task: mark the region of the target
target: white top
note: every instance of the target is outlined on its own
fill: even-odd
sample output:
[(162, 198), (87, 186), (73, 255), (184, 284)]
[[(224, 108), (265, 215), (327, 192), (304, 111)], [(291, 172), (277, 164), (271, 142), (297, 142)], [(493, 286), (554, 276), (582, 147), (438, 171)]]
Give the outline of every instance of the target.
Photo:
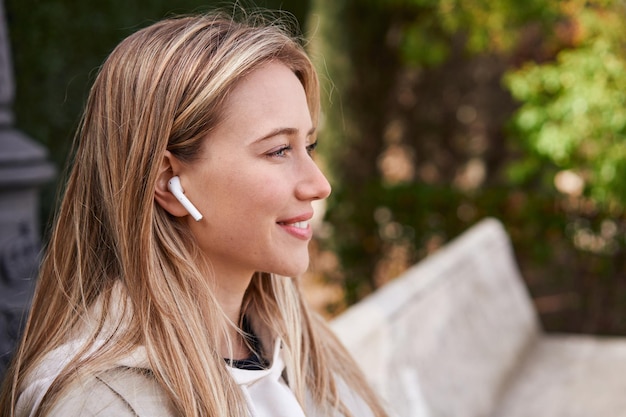
[(232, 367), (228, 367), (231, 374), (236, 381), (240, 386), (248, 404), (251, 417), (305, 417), (305, 414), (293, 393), (285, 382), (282, 376), (285, 366), (282, 356), (281, 342), (277, 339), (275, 343), (272, 363), (270, 369), (258, 370), (249, 370)]

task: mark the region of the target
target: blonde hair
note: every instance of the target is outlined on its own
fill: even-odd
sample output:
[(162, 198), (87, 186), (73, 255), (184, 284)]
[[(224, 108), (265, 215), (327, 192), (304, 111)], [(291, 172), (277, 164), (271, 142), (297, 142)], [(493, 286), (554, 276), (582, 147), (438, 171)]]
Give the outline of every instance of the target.
[[(72, 363), (64, 368), (45, 396), (37, 415), (45, 415), (78, 373), (98, 372), (136, 347), (145, 346), (152, 371), (180, 416), (248, 416), (244, 400), (217, 350), (217, 340), (223, 329), (223, 314), (207, 280), (196, 263), (189, 260), (198, 258), (191, 234), (184, 224), (172, 217), (153, 201), (160, 162), (167, 149), (183, 162), (193, 161), (207, 133), (219, 122), (227, 95), (241, 78), (266, 62), (279, 61), (291, 69), (303, 84), (314, 124), (319, 114), (319, 87), (315, 70), (299, 42), (278, 25), (249, 21), (237, 22), (228, 15), (217, 13), (165, 19), (135, 33), (120, 43), (103, 64), (91, 90), (76, 140), (74, 161), (42, 266), (29, 320), (0, 397), (0, 414), (14, 417), (16, 400), (26, 378), (46, 354), (67, 342), (95, 311), (97, 326)], [(339, 395), (337, 379), (341, 379), (370, 406), (376, 416), (385, 415), (351, 358), (321, 319), (308, 308), (301, 296), (296, 279), (257, 273), (245, 294), (242, 314), (250, 315), (283, 340), (288, 384), (304, 408), (307, 390), (316, 404), (329, 415), (332, 408), (351, 416)], [(121, 305), (112, 305), (116, 288), (122, 288)]]

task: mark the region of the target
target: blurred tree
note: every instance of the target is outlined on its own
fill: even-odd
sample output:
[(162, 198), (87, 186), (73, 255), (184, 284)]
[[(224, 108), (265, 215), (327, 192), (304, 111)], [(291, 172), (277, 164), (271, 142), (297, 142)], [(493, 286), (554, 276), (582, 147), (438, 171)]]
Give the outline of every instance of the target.
[[(334, 191), (329, 204), (326, 247), (338, 257), (341, 268), (324, 271), (328, 279), (344, 286), (347, 304), (355, 302), (484, 216), (496, 216), (505, 223), (514, 241), (517, 256), (548, 330), (626, 332), (623, 303), (616, 294), (626, 295), (626, 290), (615, 285), (615, 278), (593, 278), (624, 276), (624, 266), (614, 254), (623, 252), (623, 230), (617, 203), (598, 209), (604, 196), (626, 195), (622, 181), (623, 146), (619, 140), (621, 119), (620, 64), (615, 52), (599, 54), (597, 47), (616, 52), (618, 45), (617, 2), (546, 1), (374, 0), (314, 0), (308, 26), (316, 33), (312, 50), (322, 72), (327, 71), (325, 87), (326, 113), (321, 150), (332, 173)], [(591, 176), (577, 171), (583, 155), (605, 179), (602, 186), (575, 203), (555, 187), (554, 176), (560, 172), (559, 184)], [(585, 83), (571, 75), (562, 76), (559, 62), (565, 59), (572, 63), (587, 43), (596, 45), (575, 66)], [(599, 242), (601, 233), (611, 237), (611, 257), (584, 250), (580, 242)], [(591, 22), (599, 18), (604, 31), (577, 33), (578, 19)], [(602, 126), (577, 119), (582, 110), (581, 95)], [(593, 217), (572, 214), (573, 208), (594, 207)], [(578, 84), (574, 92), (562, 87), (552, 88), (554, 80)], [(585, 146), (578, 146), (581, 127), (575, 123), (586, 123)], [(506, 85), (521, 102), (521, 110), (501, 81), (508, 73)], [(598, 141), (588, 140), (589, 135), (603, 135)], [(519, 67), (528, 60), (536, 63)]]
[(509, 167), (508, 174), (512, 183), (524, 187), (531, 183), (540, 184), (544, 194), (551, 193), (567, 221), (563, 228), (564, 240), (573, 247), (564, 263), (571, 262), (578, 268), (572, 276), (576, 283), (579, 301), (581, 331), (626, 334), (626, 253), (626, 113), (626, 29), (623, 24), (626, 11), (624, 2), (611, 0), (591, 2), (573, 0), (560, 3), (561, 18), (554, 28), (567, 47), (559, 51), (547, 62), (528, 62), (509, 71), (504, 79), (506, 85), (521, 105), (512, 119), (510, 132), (513, 144), (524, 156)]
[[(335, 183), (328, 219), (333, 228), (332, 242), (344, 268), (334, 279), (344, 281), (348, 303), (352, 303), (390, 278), (388, 273), (376, 273), (392, 253), (405, 253), (401, 265), (415, 262), (423, 248), (435, 247), (467, 225), (475, 217), (467, 215), (465, 221), (451, 215), (460, 206), (454, 205), (437, 212), (428, 200), (436, 189), (461, 204), (463, 195), (454, 189), (475, 189), (486, 180), (492, 181), (501, 161), (496, 155), (503, 144), (499, 130), (512, 108), (509, 98), (499, 87), (499, 77), (504, 68), (503, 58), (487, 52), (502, 51), (514, 45), (524, 23), (554, 12), (539, 0), (520, 3), (513, 0), (465, 2), (449, 0), (341, 1), (315, 0), (308, 26), (316, 28), (314, 55), (324, 55), (320, 68), (328, 70), (327, 127), (324, 131), (325, 152)], [(407, 218), (405, 223), (396, 222), (396, 216)], [(466, 213), (476, 210), (467, 205)], [(396, 196), (396, 202), (389, 198), (387, 194)], [(408, 198), (414, 204), (402, 204)]]
[(552, 169), (547, 170), (548, 182), (553, 180), (555, 170), (569, 172), (558, 177), (557, 186), (569, 194), (585, 193), (596, 203), (613, 208), (618, 213), (622, 211), (626, 200), (626, 77), (626, 29), (623, 24), (624, 14), (621, 8), (590, 8), (579, 2), (570, 2), (563, 8), (568, 26), (560, 29), (569, 31), (575, 47), (560, 51), (555, 60), (547, 63), (531, 62), (509, 72), (505, 80), (514, 97), (522, 103), (513, 120), (513, 135), (528, 153), (523, 164), (517, 164), (511, 167), (510, 173), (514, 181), (523, 181), (547, 166), (540, 161), (548, 160)]

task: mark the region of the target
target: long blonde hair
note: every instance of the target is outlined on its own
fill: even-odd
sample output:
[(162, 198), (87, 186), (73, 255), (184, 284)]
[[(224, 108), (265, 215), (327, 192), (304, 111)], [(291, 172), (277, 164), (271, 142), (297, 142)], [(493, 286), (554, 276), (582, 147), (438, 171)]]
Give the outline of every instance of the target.
[[(206, 277), (192, 260), (198, 258), (190, 231), (153, 201), (160, 161), (167, 150), (185, 163), (194, 160), (207, 133), (221, 120), (225, 99), (239, 79), (268, 61), (279, 61), (296, 73), (305, 91), (314, 124), (319, 114), (319, 87), (316, 72), (299, 42), (279, 25), (249, 20), (237, 21), (225, 14), (212, 14), (172, 18), (158, 22), (127, 37), (108, 57), (94, 82), (75, 141), (75, 155), (64, 195), (40, 271), (38, 283), (24, 335), (6, 379), (0, 399), (0, 414), (11, 417), (23, 382), (47, 353), (67, 342), (95, 310), (97, 325), (74, 361), (63, 369), (45, 396), (37, 415), (45, 415), (78, 372), (97, 372), (139, 346), (145, 346), (152, 371), (179, 415), (189, 417), (229, 415), (239, 417), (248, 415), (239, 387), (229, 374), (217, 350), (217, 337), (223, 329), (223, 314)], [(245, 295), (242, 314), (251, 315), (283, 340), (289, 385), (304, 407), (307, 390), (319, 408), (328, 412), (333, 408), (350, 416), (338, 393), (337, 378), (342, 380), (371, 407), (377, 417), (385, 415), (350, 357), (318, 316), (310, 311), (303, 301), (295, 279), (256, 273)], [(105, 335), (105, 323), (125, 318), (124, 325), (109, 326)], [(122, 288), (122, 299), (111, 297), (117, 288)], [(106, 339), (98, 346), (92, 341)], [(119, 318), (109, 317), (114, 310)]]

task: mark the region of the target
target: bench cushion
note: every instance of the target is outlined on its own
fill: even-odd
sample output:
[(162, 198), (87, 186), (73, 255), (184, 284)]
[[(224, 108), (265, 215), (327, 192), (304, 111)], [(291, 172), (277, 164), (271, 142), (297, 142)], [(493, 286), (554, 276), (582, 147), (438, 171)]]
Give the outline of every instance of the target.
[(492, 416), (496, 417), (534, 417), (539, 416), (562, 417), (618, 416), (626, 416), (626, 341), (622, 338), (603, 338), (585, 335), (546, 335), (540, 339), (524, 361)]

